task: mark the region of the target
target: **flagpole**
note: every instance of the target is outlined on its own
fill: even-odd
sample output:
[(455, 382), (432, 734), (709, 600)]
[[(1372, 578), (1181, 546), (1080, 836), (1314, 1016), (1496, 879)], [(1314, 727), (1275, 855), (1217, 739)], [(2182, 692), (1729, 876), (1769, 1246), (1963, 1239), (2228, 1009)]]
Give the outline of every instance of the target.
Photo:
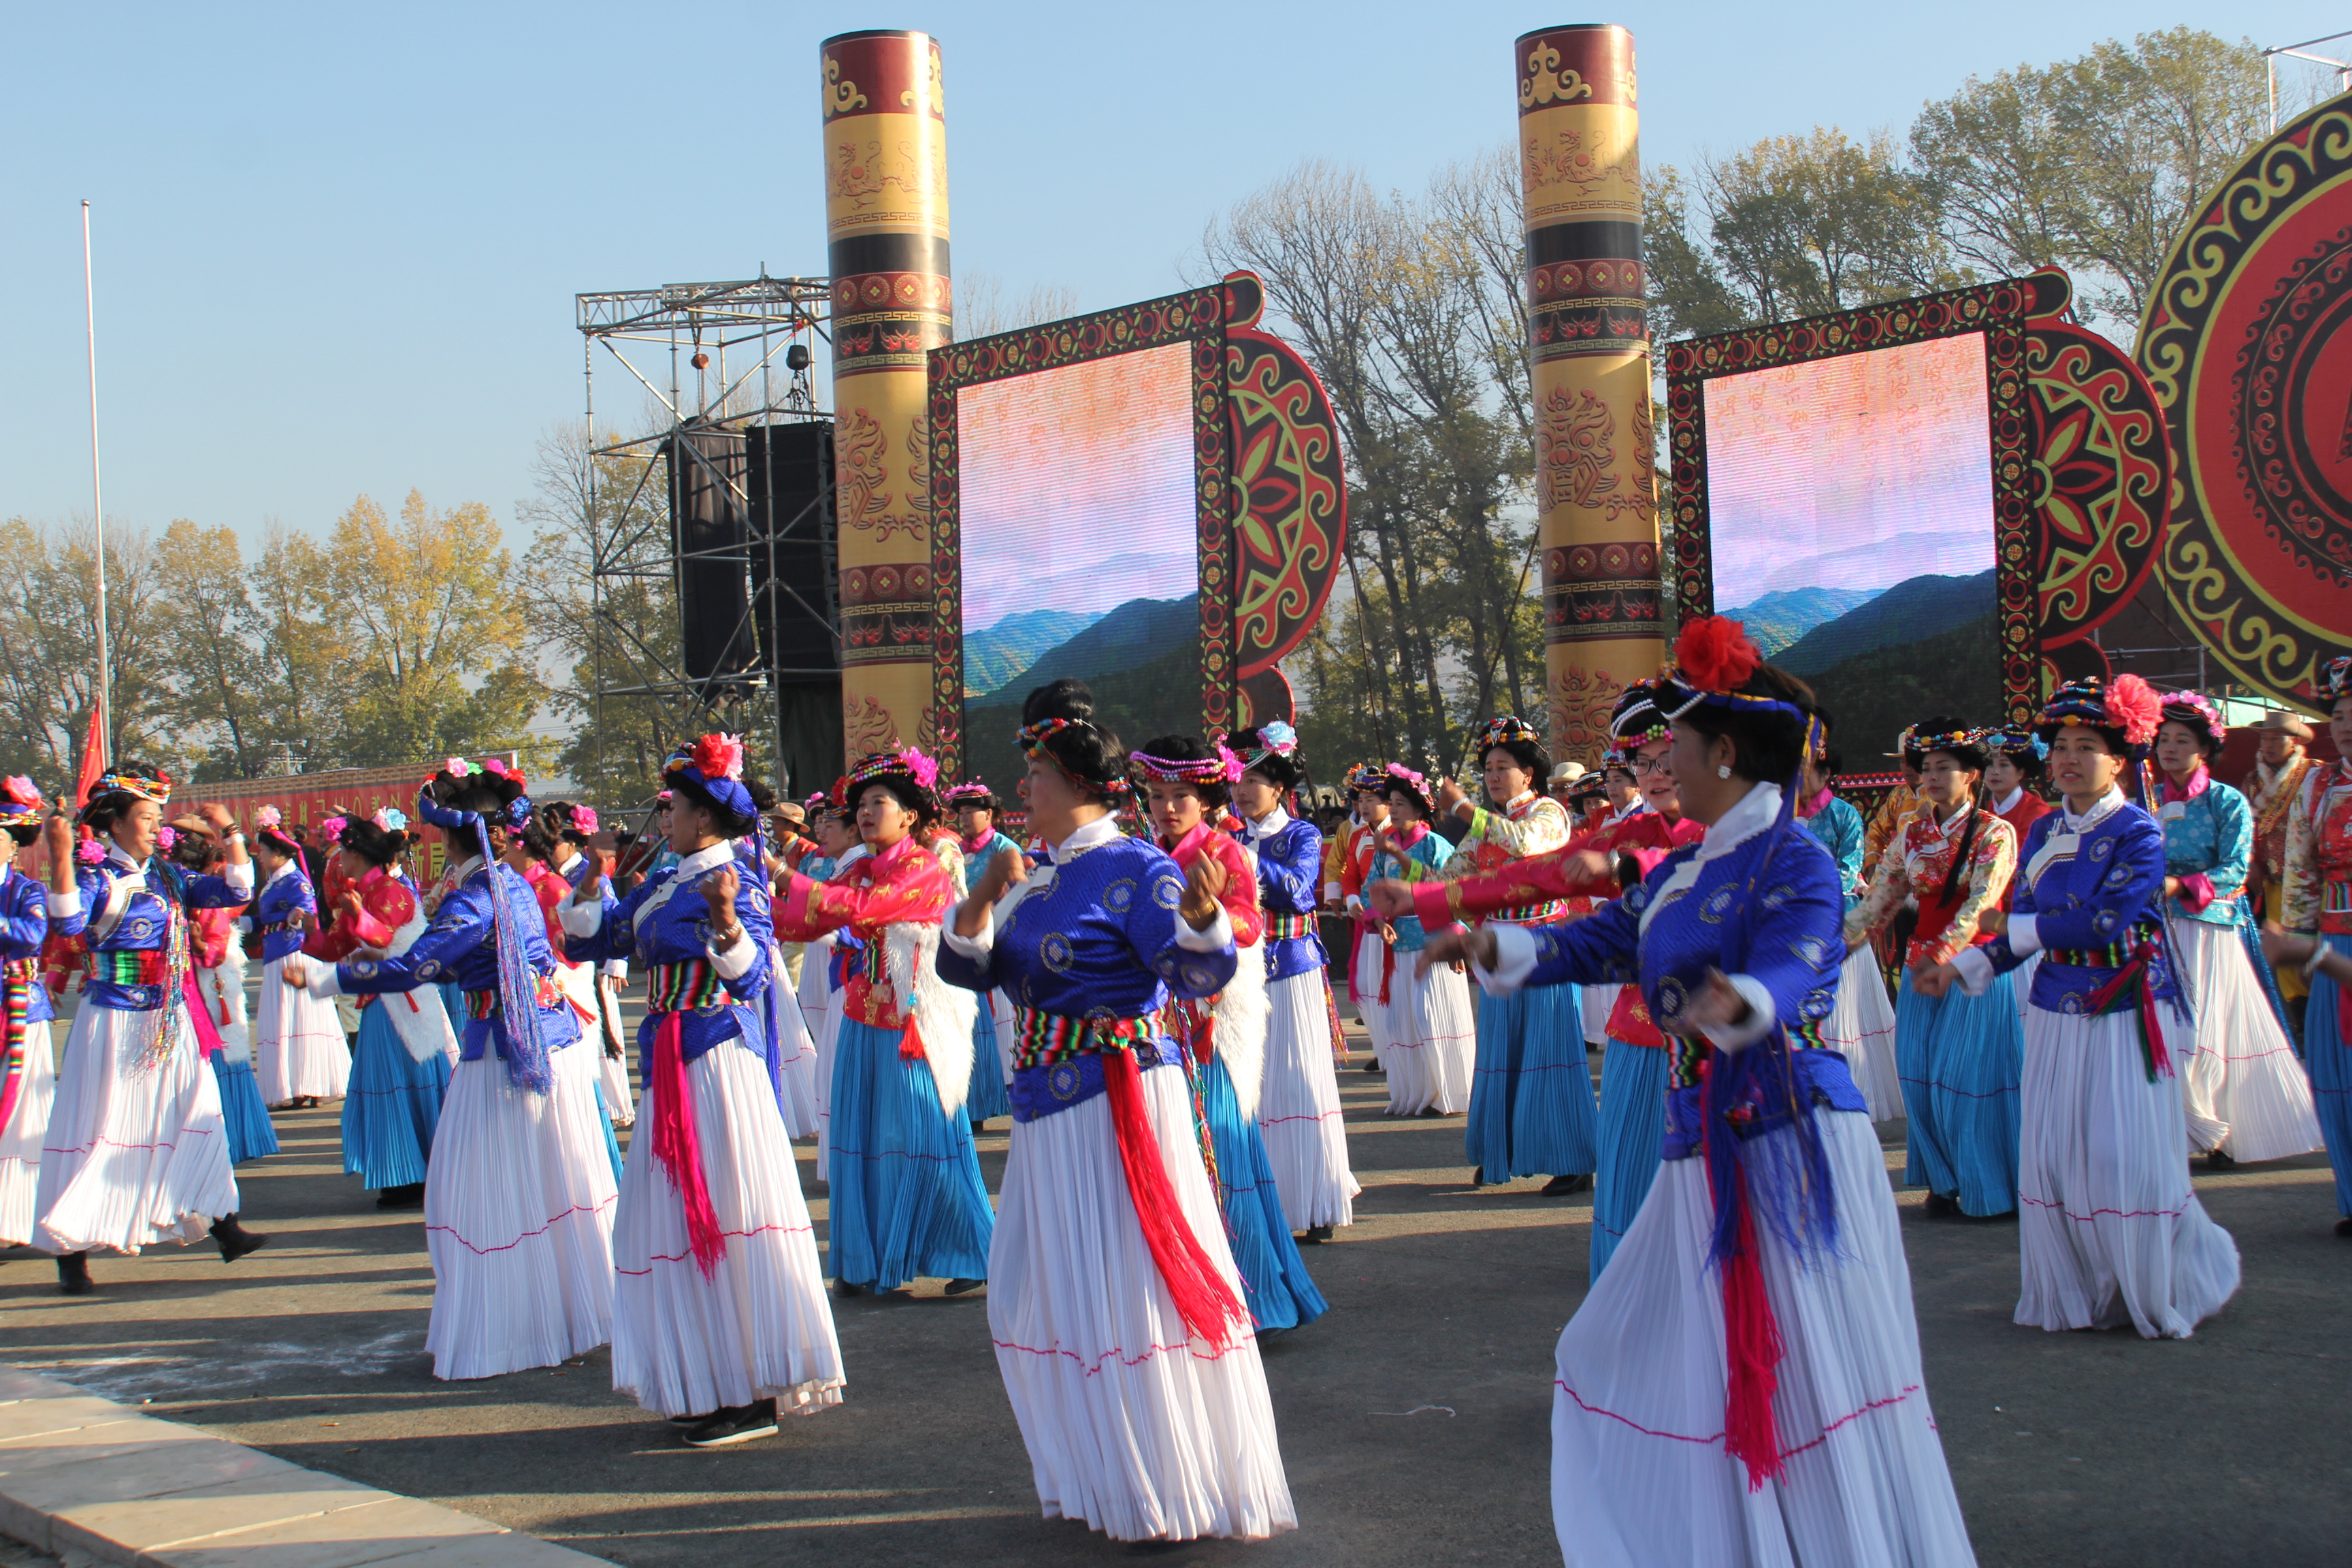
[(89, 394), (91, 468), (97, 574), (97, 646), (98, 666), (94, 711), (100, 721), (96, 727), (103, 749), (110, 750), (110, 670), (104, 539), (100, 483), (92, 269), (89, 200), (81, 201), (85, 266), (86, 320)]

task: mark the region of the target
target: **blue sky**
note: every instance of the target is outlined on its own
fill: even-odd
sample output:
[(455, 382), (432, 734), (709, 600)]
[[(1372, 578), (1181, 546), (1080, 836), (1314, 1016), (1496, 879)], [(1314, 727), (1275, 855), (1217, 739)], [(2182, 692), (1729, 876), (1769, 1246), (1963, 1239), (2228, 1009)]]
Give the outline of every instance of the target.
[[(319, 531), (362, 490), (393, 505), (414, 486), (440, 506), (478, 499), (510, 525), (539, 436), (582, 405), (575, 291), (824, 269), (815, 47), (829, 33), (875, 26), (924, 26), (943, 42), (957, 272), (994, 274), (1014, 298), (1036, 283), (1069, 286), (1086, 309), (1172, 290), (1207, 219), (1304, 157), (1356, 163), (1380, 186), (1417, 190), (1433, 169), (1511, 135), (1511, 41), (1521, 30), (1590, 16), (1545, 3), (1191, 5), (561, 5), (12, 6), (0, 87), (0, 296), (10, 307), (0, 378), (0, 512), (58, 521), (89, 505), (79, 200), (94, 200), (108, 517), (154, 531), (178, 515), (257, 535), (265, 518)], [(1962, 5), (1748, 4), (1625, 8), (1641, 53), (1645, 158), (1654, 165), (1822, 123), (1895, 128), (1967, 78), (2177, 21), (2287, 44), (2344, 25), (2340, 6), (1983, 0)]]

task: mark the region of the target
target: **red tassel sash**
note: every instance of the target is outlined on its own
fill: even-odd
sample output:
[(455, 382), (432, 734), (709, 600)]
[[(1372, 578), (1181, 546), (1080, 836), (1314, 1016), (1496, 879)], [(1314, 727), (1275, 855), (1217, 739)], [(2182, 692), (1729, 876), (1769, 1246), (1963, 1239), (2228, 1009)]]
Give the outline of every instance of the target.
[(706, 1184), (680, 1036), (681, 1016), (673, 1012), (660, 1015), (648, 1076), (654, 1095), (653, 1149), (681, 1196), (692, 1254), (706, 1278), (711, 1277), (727, 1249)]

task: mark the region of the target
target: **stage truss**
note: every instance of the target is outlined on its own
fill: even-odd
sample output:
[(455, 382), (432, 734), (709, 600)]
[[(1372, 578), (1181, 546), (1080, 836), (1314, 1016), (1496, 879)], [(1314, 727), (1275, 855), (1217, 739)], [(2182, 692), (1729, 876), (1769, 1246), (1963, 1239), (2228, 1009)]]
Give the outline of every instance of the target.
[[(663, 704), (659, 727), (668, 744), (716, 728), (745, 734), (764, 721), (776, 756), (785, 752), (782, 682), (838, 678), (838, 669), (778, 668), (756, 635), (756, 599), (726, 641), (749, 632), (757, 660), (751, 668), (699, 682), (609, 611), (609, 584), (619, 580), (667, 574), (675, 584), (687, 561), (740, 561), (748, 574), (753, 550), (767, 549), (771, 592), (827, 624), (838, 639), (838, 618), (774, 571), (774, 534), (814, 526), (813, 507), (741, 548), (680, 553), (669, 513), (670, 482), (659, 454), (686, 454), (724, 484), (739, 502), (749, 502), (740, 481), (718, 472), (692, 442), (678, 439), (690, 428), (740, 433), (753, 425), (828, 420), (810, 377), (821, 346), (829, 344), (831, 285), (829, 278), (770, 278), (763, 269), (755, 279), (682, 284), (576, 295), (576, 325), (583, 335), (591, 518), (606, 516), (597, 459), (619, 457), (639, 459), (634, 488), (613, 514), (630, 521), (609, 531), (592, 528), (591, 615), (601, 634), (593, 642), (593, 699), (599, 778), (603, 777), (605, 702), (616, 698), (651, 698)], [(656, 428), (623, 438), (599, 437), (595, 396), (600, 346), (608, 370), (614, 364), (651, 399), (662, 420)]]

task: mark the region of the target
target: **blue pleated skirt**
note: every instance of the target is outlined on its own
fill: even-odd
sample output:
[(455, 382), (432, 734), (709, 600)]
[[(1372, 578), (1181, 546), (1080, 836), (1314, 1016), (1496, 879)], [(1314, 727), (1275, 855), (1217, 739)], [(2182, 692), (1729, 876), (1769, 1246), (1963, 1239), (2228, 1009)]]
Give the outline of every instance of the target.
[(1983, 1218), (2016, 1209), (2023, 1039), (2010, 973), (1999, 974), (1980, 995), (1969, 996), (1956, 988), (1938, 999), (1915, 993), (1906, 970), (1896, 1002), (1896, 1053), (1907, 1121), (1906, 1184), (1957, 1199), (1964, 1213)]
[(215, 1051), (211, 1058), (221, 1100), (227, 1149), (232, 1164), (249, 1159), (278, 1153), (279, 1146), (260, 1093), (250, 1059), (232, 1066), (224, 1053)]
[(1480, 995), (1476, 1046), (1465, 1141), (1466, 1158), (1491, 1183), (1533, 1174), (1585, 1174), (1597, 1170), (1597, 1110), (1583, 1035), (1579, 986), (1564, 984), (1528, 987), (1508, 996)]
[(1309, 1274), (1284, 1210), (1260, 1130), (1255, 1121), (1242, 1116), (1228, 1068), (1221, 1058), (1213, 1057), (1196, 1077), (1202, 1115), (1212, 1133), (1220, 1197), (1229, 1241), (1253, 1319), (1260, 1331), (1290, 1330), (1312, 1322), (1328, 1309)]
[(386, 1009), (402, 1002), (394, 994), (363, 1007), (342, 1112), (342, 1142), (346, 1173), (361, 1176), (369, 1190), (424, 1183), (435, 1132), (451, 1074), (448, 1058), (437, 1054), (421, 1064), (412, 1057), (401, 1040)]
[(844, 1017), (835, 1037), (831, 1092), (828, 1272), (835, 1279), (879, 1290), (894, 1289), (918, 1278), (985, 1279), (994, 1221), (967, 1119), (945, 1114), (928, 1060), (900, 1058), (901, 1035)]
[(1633, 1045), (1612, 1037), (1606, 1041), (1600, 1101), (1600, 1162), (1596, 1180), (1588, 1279), (1595, 1282), (1644, 1201), (1661, 1163), (1670, 1052), (1665, 1048)]
[(977, 1016), (974, 1032), (974, 1060), (969, 1086), (966, 1115), (973, 1124), (1012, 1115), (1009, 1088), (1003, 1078), (1003, 1069), (993, 1016), (992, 994), (981, 993), (978, 997)]
[[(2344, 988), (2324, 971), (2310, 977), (2304, 1036), (2304, 1057), (2314, 1091), (2314, 1103), (2333, 1170), (2340, 1215), (2352, 1217), (2352, 1040), (2347, 1040), (2342, 1028), (2339, 1006)], [(2352, 956), (2352, 936), (2331, 934), (2319, 938), (2336, 952)]]

